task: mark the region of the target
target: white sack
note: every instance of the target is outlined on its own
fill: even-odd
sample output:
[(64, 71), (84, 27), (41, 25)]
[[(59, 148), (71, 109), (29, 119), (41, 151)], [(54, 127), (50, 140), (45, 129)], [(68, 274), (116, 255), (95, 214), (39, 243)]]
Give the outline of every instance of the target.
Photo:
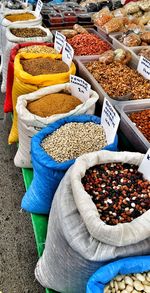
[(85, 190), (81, 182), (81, 178), (84, 177), (86, 170), (95, 165), (100, 164), (114, 162), (120, 162), (139, 165), (145, 155), (139, 153), (121, 152), (111, 152), (105, 151), (95, 152), (79, 157), (71, 168), (67, 172), (60, 184), (55, 194), (50, 213), (45, 248), (42, 256), (38, 262), (35, 271), (35, 276), (42, 286), (50, 288), (63, 293), (82, 293), (86, 292), (86, 284), (90, 276), (99, 268), (106, 263), (118, 258), (128, 257), (129, 256), (150, 254), (150, 210), (145, 213), (131, 222), (112, 226), (105, 224), (100, 218), (97, 209), (90, 196)]
[(34, 135), (41, 129), (49, 124), (54, 122), (64, 117), (75, 115), (88, 114), (94, 114), (95, 108), (95, 104), (99, 97), (96, 92), (91, 90), (90, 94), (90, 98), (82, 100), (83, 103), (71, 111), (67, 113), (53, 115), (49, 117), (45, 118), (35, 115), (28, 111), (27, 106), (28, 101), (34, 101), (46, 95), (63, 91), (71, 93), (70, 88), (70, 83), (65, 83), (67, 84), (62, 84), (51, 86), (46, 87), (39, 90), (26, 95), (23, 95), (18, 98), (16, 109), (18, 114), (18, 121), (19, 143), (19, 147), (15, 157), (14, 162), (17, 167), (31, 168), (30, 146), (31, 138)]
[(11, 25), (6, 29), (6, 41), (5, 54), (3, 54), (3, 58), (2, 73), (2, 81), (1, 90), (4, 94), (6, 92), (7, 76), (8, 65), (10, 56), (10, 52), (13, 47), (17, 44), (19, 43), (32, 42), (52, 42), (53, 38), (53, 36), (49, 29), (41, 26), (34, 26), (34, 28), (39, 28), (43, 30), (47, 35), (44, 37), (39, 37), (25, 38), (17, 37), (11, 33), (11, 29), (14, 28), (32, 28), (33, 26), (26, 24), (22, 25), (22, 22), (21, 24), (17, 24)]

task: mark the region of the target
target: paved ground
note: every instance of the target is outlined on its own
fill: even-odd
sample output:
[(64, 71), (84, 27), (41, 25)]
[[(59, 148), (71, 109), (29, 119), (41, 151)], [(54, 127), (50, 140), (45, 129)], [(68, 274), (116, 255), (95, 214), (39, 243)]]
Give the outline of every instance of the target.
[(3, 114), (3, 96), (0, 94), (0, 226), (1, 224), (0, 233), (0, 290), (3, 293), (45, 293), (44, 289), (35, 281), (34, 274), (34, 270), (37, 259), (36, 247), (30, 218), (30, 215), (20, 211), (20, 205), (21, 199), (25, 191), (21, 171), (14, 166), (13, 160), (16, 150), (16, 146), (8, 146), (7, 141), (9, 130), (10, 130), (11, 122), (9, 117), (3, 126), (3, 120), (2, 122)]

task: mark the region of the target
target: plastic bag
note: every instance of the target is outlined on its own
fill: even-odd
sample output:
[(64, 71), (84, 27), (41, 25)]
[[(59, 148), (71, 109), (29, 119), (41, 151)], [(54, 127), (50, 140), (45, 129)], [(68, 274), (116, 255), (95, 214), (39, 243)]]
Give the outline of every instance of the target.
[(52, 43), (34, 42), (29, 42), (25, 43), (18, 44), (13, 48), (11, 49), (10, 56), (9, 65), (8, 63), (7, 81), (6, 92), (4, 104), (4, 113), (13, 112), (12, 97), (12, 89), (14, 77), (14, 61), (15, 57), (20, 49), (22, 48), (31, 46), (36, 45), (45, 45), (49, 47), (52, 47), (53, 45)]
[(54, 59), (61, 59), (61, 55), (59, 54), (40, 54), (24, 53), (20, 53), (16, 55), (14, 63), (14, 79), (12, 92), (13, 114), (14, 114), (12, 127), (9, 135), (8, 142), (10, 144), (14, 143), (18, 141), (17, 115), (16, 108), (17, 98), (21, 95), (30, 93), (39, 89), (46, 86), (53, 85), (61, 83), (65, 83), (69, 81), (70, 75), (71, 74), (75, 74), (76, 70), (74, 63), (72, 63), (70, 68), (68, 72), (56, 74), (49, 74), (43, 75), (33, 76), (25, 72), (20, 62), (20, 59), (24, 59), (41, 58), (50, 57)]
[[(30, 187), (24, 196), (21, 204), (22, 208), (30, 212), (42, 214), (48, 214), (50, 210), (51, 205), (54, 194), (62, 178), (69, 167), (73, 164), (75, 160), (69, 160), (62, 163), (57, 162), (44, 151), (40, 144), (44, 138), (48, 135), (52, 133), (63, 125), (67, 123), (74, 122), (81, 122), (83, 123), (88, 122), (92, 122), (100, 125), (100, 118), (92, 115), (82, 115), (78, 116), (66, 117), (61, 119), (51, 124), (47, 127), (43, 129), (32, 138), (31, 143), (31, 156), (34, 173), (34, 177)], [(104, 149), (117, 150), (117, 146), (118, 140), (116, 135), (114, 143), (105, 147)]]
[(140, 9), (138, 3), (134, 2), (133, 2), (126, 4), (125, 7), (124, 7), (127, 14), (132, 14), (137, 13)]
[(120, 31), (123, 27), (123, 18), (117, 17), (119, 18), (115, 17), (117, 18), (113, 18), (104, 25), (103, 28), (106, 30), (107, 34), (114, 32)]
[(129, 47), (133, 47), (138, 46), (141, 44), (141, 40), (140, 36), (134, 33), (132, 33), (130, 34), (125, 37), (124, 36), (123, 43), (124, 45)]
[(131, 257), (122, 259), (108, 264), (104, 266), (95, 272), (90, 278), (87, 284), (87, 288), (86, 293), (103, 293), (106, 285), (109, 282), (118, 275), (122, 275), (136, 273), (142, 273), (148, 271), (150, 271), (150, 256), (139, 256), (135, 257)]
[(91, 90), (90, 94), (90, 98), (82, 100), (83, 103), (75, 108), (71, 111), (67, 113), (54, 115), (44, 118), (35, 115), (28, 111), (27, 106), (28, 102), (37, 100), (43, 96), (46, 95), (59, 92), (64, 91), (71, 94), (70, 88), (70, 84), (68, 83), (66, 84), (61, 84), (53, 86), (43, 88), (37, 91), (30, 94), (19, 97), (16, 108), (18, 115), (18, 119), (19, 141), (19, 147), (15, 157), (14, 162), (17, 167), (26, 168), (31, 168), (32, 166), (31, 161), (30, 150), (31, 138), (41, 129), (45, 127), (49, 124), (54, 122), (62, 118), (74, 115), (94, 114), (95, 108), (95, 104), (99, 97), (97, 93)]
[(78, 158), (74, 164), (65, 175), (60, 184), (55, 194), (53, 201), (49, 219), (45, 248), (42, 256), (38, 262), (35, 271), (36, 278), (42, 286), (53, 289), (59, 292), (66, 292), (77, 293), (86, 291), (86, 285), (89, 278), (96, 270), (105, 264), (115, 259), (137, 255), (141, 255), (150, 254), (150, 210), (145, 213), (131, 222), (112, 226), (106, 224), (100, 219), (98, 211), (89, 194), (86, 193), (81, 181), (87, 169), (95, 165), (100, 164), (114, 162), (124, 162), (139, 165), (145, 155), (135, 152), (116, 152), (100, 151), (84, 155)]

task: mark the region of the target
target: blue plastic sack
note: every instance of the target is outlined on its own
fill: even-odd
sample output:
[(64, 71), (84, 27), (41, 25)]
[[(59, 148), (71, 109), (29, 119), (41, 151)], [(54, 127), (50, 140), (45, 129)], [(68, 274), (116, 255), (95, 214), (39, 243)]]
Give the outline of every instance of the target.
[[(101, 124), (101, 120), (99, 117), (92, 115), (81, 115), (79, 116), (74, 116), (63, 118), (49, 125), (45, 128), (32, 137), (31, 142), (31, 155), (32, 163), (34, 171), (34, 175), (33, 180), (29, 188), (25, 194), (22, 200), (21, 207), (27, 211), (31, 213), (44, 214), (48, 214), (51, 206), (54, 194), (61, 180), (70, 166), (74, 163), (75, 160), (69, 160), (62, 163), (56, 162), (52, 157), (47, 154), (41, 146), (41, 143), (46, 136), (52, 133), (63, 125), (67, 123), (74, 122), (80, 122), (84, 123), (89, 122), (93, 122), (97, 124)], [(117, 134), (113, 144), (104, 147), (104, 149), (112, 151), (117, 151), (118, 139)]]
[(120, 274), (122, 275), (134, 273), (141, 273), (146, 271), (150, 271), (150, 256), (138, 256), (136, 257), (130, 257), (115, 261), (106, 265), (102, 267), (93, 274), (90, 278), (87, 284), (87, 288), (86, 293), (103, 293), (106, 285), (108, 283), (118, 275)]

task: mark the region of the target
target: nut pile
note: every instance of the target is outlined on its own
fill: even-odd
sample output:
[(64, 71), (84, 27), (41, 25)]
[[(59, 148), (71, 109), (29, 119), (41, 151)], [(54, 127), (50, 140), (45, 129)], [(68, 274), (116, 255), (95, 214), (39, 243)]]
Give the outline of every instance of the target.
[(134, 69), (131, 68), (126, 65), (116, 62), (114, 62), (110, 64), (102, 64), (102, 63), (98, 61), (93, 61), (95, 62), (90, 62), (86, 64), (86, 67), (93, 76), (97, 81), (103, 88), (106, 93), (112, 98), (118, 99), (116, 98), (119, 96), (124, 96), (128, 94), (131, 94), (130, 99), (143, 99), (150, 98), (150, 82), (147, 80)]
[(143, 134), (150, 143), (150, 109), (147, 109), (142, 111), (136, 112), (134, 112), (129, 115), (129, 117), (131, 120), (131, 121), (135, 123), (138, 128)]
[(5, 16), (6, 19), (12, 22), (20, 21), (24, 21), (28, 20), (35, 19), (35, 16), (33, 14), (26, 12), (27, 13), (22, 13), (12, 14)]
[(12, 34), (16, 36), (17, 37), (26, 38), (39, 37), (43, 37), (47, 36), (46, 32), (39, 28), (34, 28), (34, 27), (32, 28), (13, 28), (10, 30)]
[(74, 159), (83, 154), (91, 152), (100, 150), (107, 145), (105, 134), (102, 126), (91, 122), (82, 123), (72, 122), (66, 124), (62, 126), (51, 135), (49, 135), (43, 140), (41, 145), (48, 155), (52, 156), (55, 161), (59, 162), (63, 162), (69, 160)]
[(116, 277), (105, 287), (104, 292), (105, 293), (139, 293), (137, 292), (146, 293), (150, 293), (150, 272), (144, 272), (146, 273), (141, 273), (126, 275), (119, 275)]
[(70, 39), (68, 41), (73, 48), (75, 52), (75, 55), (89, 55), (100, 54), (112, 48), (110, 46), (106, 41), (101, 40), (97, 35), (84, 33), (82, 34), (77, 35)]
[(29, 53), (36, 53), (51, 54), (55, 54), (59, 53), (53, 48), (45, 45), (35, 45), (31, 46), (27, 46), (18, 50), (18, 53), (24, 52)]
[(55, 94), (50, 94), (42, 97), (39, 99), (28, 103), (27, 107), (28, 111), (32, 113), (41, 117), (48, 117), (55, 114), (66, 113), (72, 110), (77, 106), (82, 103), (79, 99), (69, 94), (61, 93), (53, 93)]
[(138, 167), (134, 165), (118, 163), (109, 163), (107, 164), (97, 165), (87, 170), (85, 175), (82, 179), (82, 183), (84, 187), (86, 192), (89, 193), (98, 210), (100, 217), (100, 219), (109, 225), (115, 225), (119, 223), (123, 223), (130, 222), (141, 215), (145, 212), (150, 208), (150, 182), (143, 179), (143, 175), (138, 171)]
[(149, 60), (150, 60), (150, 48), (143, 48), (143, 50), (142, 48), (138, 54), (139, 56), (143, 56)]
[(32, 75), (33, 76), (35, 76), (43, 74), (50, 74), (59, 73), (68, 72), (69, 69), (67, 64), (60, 60), (58, 60), (47, 57), (48, 58), (37, 58), (25, 60), (21, 60), (20, 63), (22, 64), (23, 68), (24, 71)]

